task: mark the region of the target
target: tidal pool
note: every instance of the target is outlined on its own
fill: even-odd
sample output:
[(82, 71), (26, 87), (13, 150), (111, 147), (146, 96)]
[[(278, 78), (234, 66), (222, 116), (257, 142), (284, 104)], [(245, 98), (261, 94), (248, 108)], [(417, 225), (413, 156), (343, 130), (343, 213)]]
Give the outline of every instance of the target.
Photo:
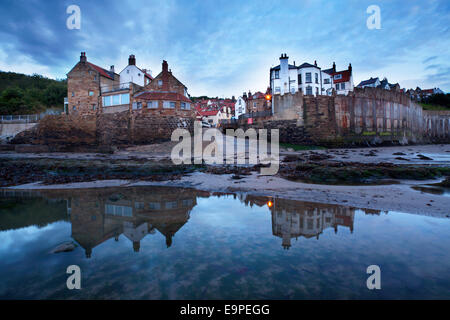
[[(450, 219), (434, 218), (397, 212), (384, 212), (341, 206), (239, 194), (220, 194), (188, 189), (149, 187), (112, 188), (24, 191), (0, 190), (0, 299), (450, 299)], [(69, 290), (66, 285), (68, 265), (78, 265), (81, 270), (81, 290)], [(369, 265), (378, 265), (381, 270), (381, 290), (368, 290), (366, 283), (369, 274), (365, 272)], [(52, 253), (53, 249), (66, 242), (76, 243), (75, 250), (68, 252)]]

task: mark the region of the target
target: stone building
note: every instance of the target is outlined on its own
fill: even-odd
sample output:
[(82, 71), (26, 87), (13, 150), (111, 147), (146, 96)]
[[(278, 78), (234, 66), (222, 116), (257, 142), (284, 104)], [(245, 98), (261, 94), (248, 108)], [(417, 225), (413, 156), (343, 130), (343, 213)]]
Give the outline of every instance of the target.
[(81, 115), (79, 114), (96, 114), (102, 106), (101, 91), (101, 87), (112, 87), (120, 85), (120, 76), (114, 72), (113, 67), (109, 71), (87, 61), (86, 53), (81, 51), (80, 61), (71, 69), (67, 75), (68, 95), (68, 107), (66, 112), (69, 114)]
[(146, 69), (141, 69), (136, 66), (136, 59), (134, 55), (130, 55), (127, 66), (118, 74), (114, 72), (114, 65), (109, 71), (87, 61), (86, 53), (82, 52), (79, 61), (67, 75), (68, 79), (68, 105), (66, 113), (72, 115), (93, 115), (101, 113), (114, 113), (127, 111), (187, 117), (193, 117), (193, 110), (186, 86), (174, 77), (165, 60), (162, 65), (162, 72), (153, 79)]

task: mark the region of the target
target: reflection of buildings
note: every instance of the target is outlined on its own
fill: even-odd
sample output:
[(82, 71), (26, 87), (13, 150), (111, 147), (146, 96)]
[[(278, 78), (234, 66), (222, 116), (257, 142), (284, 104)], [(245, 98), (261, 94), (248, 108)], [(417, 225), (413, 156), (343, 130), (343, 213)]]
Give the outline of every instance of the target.
[(91, 256), (92, 249), (110, 238), (117, 239), (122, 234), (132, 242), (134, 251), (138, 252), (140, 248), (140, 241), (148, 234), (153, 234), (157, 231), (165, 236), (167, 247), (171, 247), (173, 235), (189, 220), (191, 210), (196, 204), (197, 191), (191, 190), (160, 188), (131, 188), (127, 189), (91, 189), (88, 193), (84, 192), (79, 195), (73, 194), (70, 206), (72, 227), (72, 237), (85, 249), (87, 258)]
[[(355, 208), (341, 206), (282, 199), (272, 199), (270, 210), (272, 214), (272, 229), (273, 235), (282, 238), (282, 246), (287, 250), (291, 245), (291, 239), (301, 237), (310, 238), (315, 237), (318, 239), (320, 234), (327, 228), (333, 228), (337, 234), (338, 226), (348, 227), (353, 233), (353, 227)], [(268, 198), (260, 197), (246, 196), (244, 202), (261, 206), (267, 202)]]
[(287, 250), (291, 245), (291, 239), (301, 236), (308, 238), (315, 237), (318, 239), (320, 234), (327, 228), (333, 228), (337, 234), (338, 226), (343, 226), (348, 227), (353, 233), (353, 226), (355, 209), (341, 206), (308, 203), (289, 200), (276, 199), (271, 209), (272, 215), (272, 230), (274, 235), (282, 238), (282, 246)]

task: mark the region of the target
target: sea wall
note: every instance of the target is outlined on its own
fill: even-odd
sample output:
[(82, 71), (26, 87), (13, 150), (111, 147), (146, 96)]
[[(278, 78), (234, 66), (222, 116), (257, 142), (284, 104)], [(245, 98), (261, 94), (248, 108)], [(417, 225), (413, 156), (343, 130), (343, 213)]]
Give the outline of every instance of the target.
[(181, 118), (177, 116), (156, 116), (145, 113), (135, 113), (127, 111), (121, 113), (90, 115), (68, 115), (48, 116), (41, 120), (38, 125), (30, 130), (25, 131), (17, 135), (12, 141), (13, 144), (49, 145), (51, 150), (70, 150), (74, 148), (86, 147), (94, 148), (99, 147), (122, 146), (138, 144), (148, 144), (157, 142), (170, 140), (172, 132), (177, 128), (186, 128), (192, 132), (193, 128), (193, 118)]
[(396, 144), (442, 142), (450, 142), (450, 111), (424, 111), (420, 105), (412, 101), (405, 93), (374, 88), (356, 89), (348, 95), (319, 96), (317, 97), (304, 95), (300, 92), (293, 94), (278, 95), (273, 97), (273, 119), (245, 126), (245, 127), (264, 128), (270, 129), (275, 128), (280, 130), (280, 142), (299, 144), (318, 144), (334, 146), (347, 145), (391, 143)]

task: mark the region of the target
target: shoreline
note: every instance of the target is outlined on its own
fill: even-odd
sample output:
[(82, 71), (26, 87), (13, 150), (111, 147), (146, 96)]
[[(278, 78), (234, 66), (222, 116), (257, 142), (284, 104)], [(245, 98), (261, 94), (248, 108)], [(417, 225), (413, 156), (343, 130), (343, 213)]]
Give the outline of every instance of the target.
[(232, 179), (232, 174), (217, 175), (206, 173), (195, 172), (184, 176), (181, 179), (155, 182), (149, 181), (115, 180), (100, 180), (88, 182), (80, 182), (64, 184), (42, 185), (38, 182), (3, 188), (13, 190), (89, 189), (94, 188), (156, 186), (164, 186), (178, 188), (192, 188), (204, 191), (230, 193), (246, 193), (258, 196), (263, 196), (311, 202), (348, 206), (363, 209), (400, 212), (442, 218), (450, 218), (450, 197), (426, 193), (412, 189), (411, 187), (426, 184), (439, 182), (441, 180), (432, 180), (420, 181), (402, 180), (399, 184), (370, 186), (340, 186), (311, 184), (289, 181), (279, 177), (267, 176), (260, 176), (254, 173), (238, 181)]

